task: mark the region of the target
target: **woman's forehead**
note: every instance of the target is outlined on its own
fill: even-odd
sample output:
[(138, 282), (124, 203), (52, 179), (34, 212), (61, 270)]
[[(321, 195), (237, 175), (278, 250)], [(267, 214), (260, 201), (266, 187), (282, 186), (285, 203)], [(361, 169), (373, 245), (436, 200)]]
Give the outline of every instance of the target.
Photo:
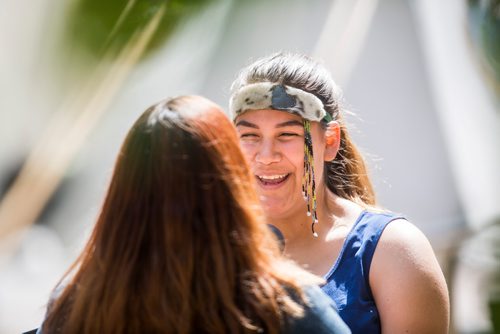
[(242, 120), (258, 124), (268, 124), (266, 125), (279, 124), (285, 122), (292, 121), (296, 121), (302, 124), (303, 119), (299, 116), (286, 111), (277, 110), (271, 109), (266, 109), (262, 110), (251, 110), (247, 111), (240, 115), (236, 119), (236, 125), (238, 125), (238, 122)]

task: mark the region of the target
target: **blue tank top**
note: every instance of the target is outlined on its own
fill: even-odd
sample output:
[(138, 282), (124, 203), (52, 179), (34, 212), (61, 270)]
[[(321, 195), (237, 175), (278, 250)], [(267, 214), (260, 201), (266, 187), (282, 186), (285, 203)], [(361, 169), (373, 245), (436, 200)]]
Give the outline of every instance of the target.
[(376, 213), (363, 211), (358, 218), (345, 240), (338, 258), (330, 270), (325, 276), (327, 283), (322, 287), (323, 291), (336, 302), (339, 314), (350, 328), (353, 334), (360, 333), (381, 333), (381, 328), (379, 314), (369, 284), (369, 274), (371, 262), (378, 242), (383, 231), (387, 224), (396, 219), (405, 218), (389, 213)]

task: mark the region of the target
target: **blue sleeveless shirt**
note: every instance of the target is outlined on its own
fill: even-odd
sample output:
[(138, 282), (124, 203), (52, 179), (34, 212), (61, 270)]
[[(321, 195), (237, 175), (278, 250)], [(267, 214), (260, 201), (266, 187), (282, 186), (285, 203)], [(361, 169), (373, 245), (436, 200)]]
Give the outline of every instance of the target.
[(381, 328), (379, 315), (369, 283), (369, 274), (371, 262), (378, 242), (383, 231), (387, 224), (396, 219), (405, 218), (389, 213), (376, 213), (363, 211), (360, 215), (347, 236), (337, 259), (330, 271), (325, 275), (326, 283), (321, 289), (336, 302), (339, 314), (350, 328), (353, 334), (360, 333), (381, 333)]

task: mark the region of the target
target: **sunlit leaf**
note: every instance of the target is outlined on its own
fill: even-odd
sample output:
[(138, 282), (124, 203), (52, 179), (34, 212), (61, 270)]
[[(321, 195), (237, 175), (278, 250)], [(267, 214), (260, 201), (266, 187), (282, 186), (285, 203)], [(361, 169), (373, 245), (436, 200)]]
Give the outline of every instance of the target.
[(84, 57), (84, 59), (99, 59), (103, 57), (114, 57), (126, 45), (133, 35), (143, 28), (162, 7), (166, 5), (166, 10), (154, 35), (144, 54), (146, 56), (162, 46), (175, 30), (178, 25), (199, 11), (205, 6), (217, 0), (104, 0), (75, 0), (69, 11), (65, 26), (65, 31), (63, 37), (63, 47), (71, 52)]

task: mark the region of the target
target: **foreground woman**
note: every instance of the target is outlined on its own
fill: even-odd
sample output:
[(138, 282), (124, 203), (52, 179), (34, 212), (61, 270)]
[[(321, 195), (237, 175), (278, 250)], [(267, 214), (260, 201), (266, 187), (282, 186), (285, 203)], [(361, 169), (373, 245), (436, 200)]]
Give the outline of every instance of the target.
[(120, 151), (103, 207), (91, 236), (83, 252), (55, 291), (40, 332), (47, 333), (351, 333), (333, 309), (331, 300), (315, 285), (320, 279), (306, 272), (280, 256), (275, 239), (262, 220), (251, 174), (244, 162), (236, 133), (231, 123), (218, 106), (201, 97), (185, 96), (160, 102), (144, 112), (130, 130)]

